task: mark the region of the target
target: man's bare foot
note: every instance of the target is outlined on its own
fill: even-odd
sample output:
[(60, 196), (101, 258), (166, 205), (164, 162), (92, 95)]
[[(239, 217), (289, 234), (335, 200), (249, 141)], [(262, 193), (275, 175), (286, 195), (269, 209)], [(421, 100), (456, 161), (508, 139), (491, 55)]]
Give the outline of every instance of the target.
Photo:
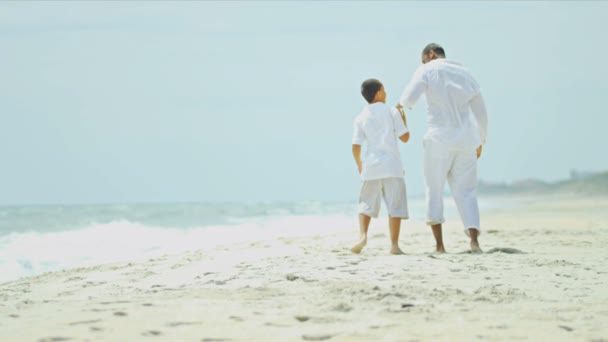
[(446, 253), (445, 249), (443, 245), (438, 245), (440, 246), (436, 246), (435, 254), (436, 253), (442, 253), (440, 254)]
[(470, 244), (471, 249), (471, 253), (475, 254), (479, 254), (483, 253), (483, 252), (480, 247), (478, 241), (474, 240), (472, 240)]
[(361, 239), (360, 241), (351, 248), (351, 251), (356, 254), (359, 254), (366, 245), (367, 240), (365, 239)]
[(398, 247), (400, 246), (392, 246), (390, 252), (392, 254), (397, 255), (406, 254)]

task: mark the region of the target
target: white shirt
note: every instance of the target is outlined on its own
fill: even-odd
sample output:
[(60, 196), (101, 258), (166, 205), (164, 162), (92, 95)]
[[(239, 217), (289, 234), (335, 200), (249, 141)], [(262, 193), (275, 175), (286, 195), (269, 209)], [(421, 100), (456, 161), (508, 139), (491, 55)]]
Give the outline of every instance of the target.
[(376, 102), (365, 107), (362, 112), (358, 115), (354, 122), (354, 131), (352, 144), (362, 145), (366, 143), (364, 156), (362, 159), (362, 165), (361, 180), (369, 180), (396, 177), (403, 177), (404, 173), (397, 144), (397, 138), (409, 132), (398, 111), (380, 102)]
[[(405, 89), (400, 99), (400, 104), (407, 108), (411, 109), (424, 91), (426, 97), (428, 114), (427, 119), (428, 130), (425, 137), (456, 148), (466, 148), (477, 147), (486, 142), (487, 128), (487, 113), (479, 85), (467, 69), (458, 63), (444, 58), (439, 58), (422, 65), (416, 71), (412, 79)], [(471, 111), (473, 112), (474, 119), (472, 118)]]

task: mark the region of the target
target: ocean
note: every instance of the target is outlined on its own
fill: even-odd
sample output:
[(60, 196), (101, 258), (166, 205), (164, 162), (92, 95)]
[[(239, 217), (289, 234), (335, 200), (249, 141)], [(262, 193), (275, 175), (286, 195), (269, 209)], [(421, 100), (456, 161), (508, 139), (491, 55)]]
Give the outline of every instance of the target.
[[(17, 206), (0, 207), (0, 282), (62, 269), (95, 265), (105, 263), (144, 259), (166, 254), (176, 253), (208, 247), (219, 244), (251, 240), (260, 237), (265, 238), (309, 234), (337, 227), (353, 230), (353, 235), (358, 232), (356, 213), (357, 207), (356, 201), (342, 202), (298, 201), (294, 202), (228, 203), (132, 204)], [(418, 197), (409, 199), (409, 209), (412, 220), (424, 221), (424, 198)], [(505, 205), (504, 201), (484, 200), (479, 202), (482, 210)], [(457, 212), (452, 199), (447, 197), (445, 204), (447, 218), (456, 216)]]

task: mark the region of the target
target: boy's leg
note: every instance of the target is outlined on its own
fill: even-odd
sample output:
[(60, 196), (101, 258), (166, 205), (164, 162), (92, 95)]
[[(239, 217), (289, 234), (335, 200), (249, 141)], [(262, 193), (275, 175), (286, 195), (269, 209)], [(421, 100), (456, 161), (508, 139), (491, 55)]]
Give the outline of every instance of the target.
[(354, 253), (359, 254), (365, 246), (367, 242), (367, 236), (369, 225), (371, 221), (371, 217), (360, 213), (359, 216), (360, 236), (360, 240), (350, 249)]
[(370, 222), (372, 217), (377, 217), (380, 209), (381, 187), (380, 180), (373, 180), (369, 181), (363, 181), (360, 194), (359, 203), (359, 216), (360, 236), (359, 241), (350, 249), (354, 253), (360, 253), (367, 243), (367, 234)]
[(389, 224), (391, 243), (391, 248), (390, 253), (393, 254), (404, 254), (400, 248), (398, 243), (402, 218), (398, 217), (393, 217), (389, 216)]
[(427, 225), (431, 226), (436, 243), (436, 252), (445, 254), (445, 250), (442, 237), (442, 225), (445, 221), (443, 214), (443, 192), (447, 175), (452, 162), (452, 155), (446, 146), (429, 139), (424, 139), (424, 170), (426, 193), (426, 204), (427, 208), (426, 217), (426, 221)]
[(399, 240), (401, 221), (409, 217), (406, 192), (405, 183), (403, 178), (388, 178), (383, 180), (383, 186), (382, 191), (389, 215), (389, 224), (391, 243), (391, 248), (390, 253), (395, 254), (403, 254), (398, 244)]
[(453, 166), (448, 176), (448, 182), (462, 221), (464, 226), (464, 233), (471, 238), (470, 246), (473, 253), (482, 253), (479, 245), (478, 238), (480, 231), (480, 221), (478, 204), (476, 195), (477, 179), (477, 159), (475, 149), (469, 151), (461, 151), (456, 154)]

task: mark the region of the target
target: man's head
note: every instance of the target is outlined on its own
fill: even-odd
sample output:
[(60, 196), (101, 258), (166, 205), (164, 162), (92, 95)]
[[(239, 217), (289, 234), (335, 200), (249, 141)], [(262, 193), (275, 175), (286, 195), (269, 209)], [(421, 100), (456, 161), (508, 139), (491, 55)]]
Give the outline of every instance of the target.
[(386, 93), (383, 86), (381, 82), (375, 79), (368, 79), (362, 83), (361, 88), (361, 94), (369, 104), (379, 102), (385, 103), (386, 97)]
[(422, 55), (422, 63), (425, 64), (432, 60), (439, 58), (446, 58), (444, 49), (438, 44), (432, 43), (426, 46), (423, 50)]

